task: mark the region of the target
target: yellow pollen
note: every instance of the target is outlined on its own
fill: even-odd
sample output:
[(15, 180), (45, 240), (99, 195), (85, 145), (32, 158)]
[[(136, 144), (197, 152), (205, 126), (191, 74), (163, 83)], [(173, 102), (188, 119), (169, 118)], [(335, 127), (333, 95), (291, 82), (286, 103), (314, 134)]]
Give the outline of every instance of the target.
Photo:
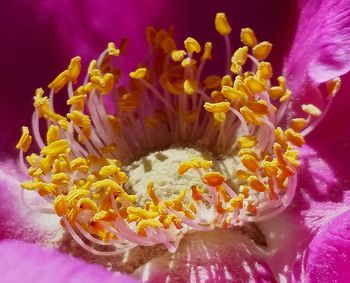
[(204, 183), (208, 185), (213, 187), (217, 187), (223, 184), (225, 180), (225, 178), (221, 173), (217, 172), (210, 172), (203, 174), (202, 179)]
[(188, 68), (194, 66), (196, 64), (196, 60), (195, 60), (191, 58), (186, 58), (182, 60), (181, 65), (184, 68)]
[(253, 55), (257, 60), (262, 61), (260, 60), (265, 60), (268, 56), (272, 48), (272, 44), (266, 41), (264, 41), (256, 45), (253, 49)]
[(263, 192), (267, 190), (266, 186), (255, 176), (250, 176), (248, 179), (248, 183), (250, 187), (256, 191), (261, 192)]
[(256, 78), (252, 76), (249, 77), (244, 80), (244, 81), (250, 90), (251, 92), (256, 93), (260, 93), (264, 91), (265, 91), (266, 88), (264, 83), (260, 81)]
[(307, 113), (311, 115), (311, 116), (315, 116), (316, 117), (321, 115), (321, 110), (314, 105), (312, 104), (303, 104), (302, 106), (302, 110)]
[(74, 83), (76, 82), (80, 74), (81, 70), (81, 59), (78, 55), (71, 60), (71, 61), (68, 67), (68, 73), (67, 75), (70, 81), (71, 81)]
[(185, 50), (186, 48), (187, 52), (191, 55), (194, 53), (199, 53), (201, 51), (201, 47), (197, 40), (191, 37), (188, 37), (184, 42)]
[(272, 76), (272, 68), (270, 63), (262, 61), (262, 62), (259, 63), (258, 69), (260, 72), (260, 77), (265, 80), (267, 80), (271, 78)]
[(61, 139), (51, 143), (43, 148), (40, 153), (43, 155), (57, 155), (61, 153), (66, 153), (69, 149), (69, 144), (67, 140)]
[(179, 62), (183, 60), (185, 55), (186, 55), (186, 52), (183, 50), (174, 50), (173, 52), (172, 50), (171, 57), (174, 61)]
[(242, 148), (250, 148), (254, 147), (257, 143), (257, 138), (254, 136), (241, 136), (243, 137), (239, 138), (239, 147)]
[(230, 24), (228, 23), (226, 15), (223, 13), (217, 13), (215, 19), (215, 27), (218, 32), (223, 36), (230, 34), (231, 30)]
[(231, 104), (229, 102), (225, 102), (213, 103), (206, 102), (204, 105), (205, 110), (212, 113), (223, 113), (227, 112), (230, 108)]
[(192, 159), (191, 161), (187, 161), (181, 162), (178, 168), (178, 173), (181, 175), (185, 174), (189, 169), (197, 169), (201, 168), (202, 169), (207, 170), (213, 165), (212, 161), (210, 161), (198, 158), (199, 159)]
[(253, 47), (257, 44), (257, 40), (253, 30), (249, 28), (245, 28), (241, 29), (241, 35), (240, 33), (241, 42), (245, 45), (249, 47)]
[(240, 111), (242, 115), (247, 122), (252, 124), (255, 125), (260, 126), (264, 124), (258, 116), (251, 110), (246, 106), (244, 106), (240, 108)]
[(303, 118), (294, 118), (289, 121), (289, 127), (295, 131), (297, 132), (301, 132), (306, 126), (307, 124), (307, 120)]
[(30, 136), (28, 127), (24, 127), (23, 125), (22, 130), (22, 134), (19, 141), (18, 142), (16, 146), (16, 147), (18, 150), (21, 149), (24, 151), (22, 152), (26, 152), (31, 144), (32, 140), (32, 137)]
[(120, 53), (121, 53), (119, 49), (118, 50), (113, 42), (109, 42), (107, 46), (107, 50), (108, 54), (112, 56), (116, 56), (116, 57), (120, 55)]
[(238, 99), (242, 99), (246, 97), (246, 94), (244, 92), (240, 91), (235, 88), (234, 88), (227, 86), (223, 86), (222, 89), (222, 94), (228, 99), (233, 102), (234, 102)]
[(195, 92), (196, 92), (198, 85), (197, 81), (192, 79), (187, 79), (186, 81), (185, 79), (184, 85), (184, 89), (185, 93), (190, 95), (194, 93)]
[(130, 77), (136, 79), (143, 79), (145, 76), (147, 72), (147, 69), (145, 68), (139, 68), (133, 72), (130, 73)]
[(55, 198), (53, 206), (54, 206), (55, 211), (58, 216), (62, 216), (67, 215), (68, 211), (68, 203), (65, 195), (60, 195)]
[(211, 42), (206, 42), (204, 47), (204, 51), (202, 57), (201, 56), (201, 61), (210, 60), (212, 59), (212, 48), (213, 46)]
[(241, 157), (241, 161), (244, 166), (252, 172), (256, 172), (260, 167), (260, 166), (258, 162), (255, 157), (254, 157), (250, 155), (244, 155)]

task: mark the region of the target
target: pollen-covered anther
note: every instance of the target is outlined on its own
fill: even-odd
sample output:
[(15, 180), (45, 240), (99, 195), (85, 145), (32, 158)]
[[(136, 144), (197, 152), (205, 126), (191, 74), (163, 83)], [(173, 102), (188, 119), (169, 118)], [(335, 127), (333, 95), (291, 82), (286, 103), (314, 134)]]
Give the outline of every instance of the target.
[(239, 48), (236, 50), (231, 58), (231, 70), (234, 74), (238, 74), (241, 72), (242, 68), (243, 65), (245, 64), (248, 57), (248, 47), (246, 46)]
[(253, 47), (257, 44), (257, 40), (253, 30), (249, 28), (243, 28), (242, 30), (241, 28), (240, 39), (241, 37), (241, 42), (245, 45), (249, 47)]
[(231, 30), (231, 27), (227, 20), (227, 18), (225, 14), (223, 13), (217, 13), (215, 19), (215, 27), (218, 32), (223, 36), (230, 34)]
[(254, 147), (257, 143), (258, 142), (256, 137), (254, 136), (241, 136), (238, 141), (240, 149), (241, 148), (250, 148)]
[(120, 53), (121, 53), (119, 49), (118, 50), (113, 42), (109, 42), (107, 46), (108, 55), (115, 56), (116, 56), (116, 57), (120, 55)]
[(260, 61), (265, 60), (268, 56), (272, 48), (272, 44), (266, 41), (263, 41), (256, 45), (253, 49), (253, 55), (256, 59)]
[(138, 68), (138, 69), (134, 71), (129, 74), (131, 78), (136, 79), (143, 79), (145, 76), (147, 72), (147, 69), (145, 68)]
[(28, 127), (24, 127), (23, 125), (22, 130), (22, 134), (19, 141), (18, 142), (16, 146), (16, 147), (18, 150), (21, 149), (24, 151), (22, 152), (26, 152), (31, 144), (32, 140), (32, 138), (30, 134), (29, 135), (29, 131)]
[(207, 172), (209, 173), (205, 173), (202, 175), (202, 179), (204, 183), (205, 184), (213, 187), (217, 187), (221, 185), (225, 182), (226, 178), (219, 172)]
[(303, 104), (302, 106), (302, 110), (312, 116), (316, 117), (321, 115), (321, 110), (319, 108), (312, 104)]
[(190, 55), (192, 55), (194, 53), (200, 53), (201, 49), (201, 47), (197, 40), (191, 37), (188, 37), (184, 42), (184, 44), (185, 48)]
[(204, 105), (205, 110), (212, 113), (224, 113), (228, 111), (229, 111), (231, 104), (228, 102), (224, 102), (212, 103), (206, 102)]
[(183, 50), (174, 50), (173, 52), (172, 50), (171, 56), (172, 60), (177, 61), (175, 62), (179, 62), (183, 60), (186, 54), (187, 53)]
[(181, 162), (178, 168), (178, 173), (181, 175), (185, 174), (188, 170), (193, 169), (202, 169), (207, 170), (212, 167), (213, 163), (212, 161), (205, 160), (200, 158), (196, 158), (189, 161), (187, 161)]
[(198, 82), (196, 80), (192, 79), (188, 79), (184, 81), (184, 89), (185, 93), (191, 95), (195, 92), (196, 92), (196, 91), (198, 87)]

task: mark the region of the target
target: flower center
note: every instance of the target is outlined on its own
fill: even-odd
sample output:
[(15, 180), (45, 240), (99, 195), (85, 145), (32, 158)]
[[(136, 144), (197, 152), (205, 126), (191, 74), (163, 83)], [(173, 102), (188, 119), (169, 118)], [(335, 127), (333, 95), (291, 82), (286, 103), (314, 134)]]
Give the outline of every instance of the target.
[[(184, 49), (177, 49), (171, 31), (147, 29), (147, 38), (150, 50), (144, 64), (129, 74), (130, 82), (126, 85), (120, 81), (123, 71), (117, 67), (117, 57), (125, 55), (125, 40), (117, 49), (114, 43), (109, 43), (98, 59), (91, 62), (84, 80), (80, 79), (81, 57), (73, 57), (67, 69), (58, 75), (49, 86), (50, 92), (46, 97), (43, 89), (37, 89), (34, 99), (33, 134), (40, 151), (23, 157), (33, 140), (26, 126), (16, 147), (20, 150), (21, 165), (32, 179), (22, 184), (24, 189), (37, 191), (53, 208), (67, 230), (83, 248), (97, 255), (114, 255), (125, 251), (136, 245), (149, 246), (161, 243), (174, 253), (184, 234), (191, 231), (210, 231), (218, 227), (230, 227), (268, 219), (282, 212), (290, 203), (295, 193), (298, 162), (298, 148), (304, 144), (303, 134), (313, 125), (313, 117), (321, 115), (320, 109), (312, 105), (302, 105), (309, 117), (290, 119), (288, 126), (280, 125), (291, 95), (284, 77), (277, 77), (277, 85), (272, 84), (272, 65), (266, 61), (273, 45), (265, 41), (259, 43), (253, 31), (247, 28), (241, 30), (242, 47), (232, 53), (229, 38), (231, 29), (223, 13), (218, 13), (215, 20), (215, 28), (225, 38), (227, 61), (224, 74), (215, 74), (203, 77), (204, 64), (212, 58), (212, 43), (201, 44), (191, 36), (184, 41)], [(65, 86), (67, 90), (69, 112), (60, 114), (54, 107), (54, 98)], [(115, 113), (107, 113), (103, 97), (108, 94), (114, 97)], [(45, 119), (48, 126), (45, 141), (41, 135), (39, 119)], [(329, 93), (333, 95), (339, 87), (340, 80), (334, 80), (328, 86)], [(111, 250), (100, 249), (110, 245)]]

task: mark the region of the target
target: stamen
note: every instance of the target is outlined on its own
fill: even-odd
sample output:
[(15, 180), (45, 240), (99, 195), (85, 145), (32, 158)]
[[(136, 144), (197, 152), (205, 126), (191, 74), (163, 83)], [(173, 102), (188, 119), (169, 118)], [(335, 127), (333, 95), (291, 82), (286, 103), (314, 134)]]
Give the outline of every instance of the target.
[[(240, 35), (243, 46), (232, 52), (229, 36), (232, 30), (224, 13), (217, 13), (214, 27), (224, 37), (227, 57), (224, 76), (213, 74), (203, 78), (205, 62), (213, 59), (212, 42), (206, 42), (204, 48), (191, 36), (184, 41), (184, 50), (177, 48), (171, 29), (157, 31), (153, 28), (147, 29), (148, 59), (129, 73), (129, 83), (119, 81), (123, 71), (116, 67), (119, 57), (125, 55), (125, 41), (118, 47), (111, 42), (97, 59), (90, 63), (82, 85), (78, 85), (81, 68), (81, 57), (74, 57), (68, 66), (49, 84), (50, 94), (46, 97), (43, 89), (37, 89), (34, 99), (35, 110), (32, 119), (33, 136), (39, 148), (38, 153), (27, 154), (32, 140), (27, 127), (22, 127), (22, 135), (16, 147), (19, 151), (21, 166), (31, 178), (20, 186), (24, 189), (37, 192), (53, 209), (75, 241), (87, 251), (102, 256), (117, 255), (137, 245), (150, 246), (163, 243), (170, 252), (175, 252), (183, 235), (190, 231), (207, 231), (244, 224), (249, 221), (263, 221), (281, 213), (291, 202), (295, 193), (299, 162), (298, 151), (305, 141), (303, 136), (315, 126), (329, 108), (331, 100), (323, 111), (312, 105), (303, 105), (303, 110), (310, 115), (306, 118), (293, 117), (286, 128), (279, 126), (292, 94), (284, 77), (277, 77), (278, 85), (271, 84), (273, 69), (271, 63), (266, 60), (273, 46), (267, 41), (258, 42), (253, 29), (243, 28)], [(66, 89), (68, 113), (58, 113), (54, 106), (54, 97)], [(177, 152), (188, 152), (188, 147), (203, 149), (210, 158), (188, 157)], [(135, 164), (152, 173), (150, 181), (143, 175), (141, 185), (137, 182)], [(175, 159), (168, 167), (161, 150), (174, 146), (178, 149), (170, 156)], [(340, 87), (340, 79), (336, 78), (327, 84), (328, 94), (333, 97)], [(116, 103), (112, 114), (107, 111), (103, 101), (105, 95), (113, 95)], [(41, 119), (45, 120), (47, 125), (45, 142), (41, 136)], [(252, 69), (247, 69), (247, 58), (253, 63)], [(228, 167), (219, 160), (223, 158), (230, 161)], [(164, 176), (170, 170), (171, 177)], [(107, 251), (108, 245), (115, 250)], [(161, 166), (153, 166), (155, 161)]]

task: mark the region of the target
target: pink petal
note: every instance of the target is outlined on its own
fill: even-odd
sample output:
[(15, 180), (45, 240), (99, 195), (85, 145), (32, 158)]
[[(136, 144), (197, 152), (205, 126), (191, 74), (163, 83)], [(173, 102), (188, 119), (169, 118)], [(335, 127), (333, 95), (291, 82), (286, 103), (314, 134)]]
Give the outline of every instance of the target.
[(182, 240), (178, 251), (174, 254), (166, 254), (152, 260), (134, 272), (135, 277), (141, 278), (143, 282), (230, 282), (275, 282), (270, 270), (266, 263), (262, 252), (258, 249), (253, 241), (246, 235), (239, 231), (218, 229), (212, 232), (204, 233), (197, 233), (185, 236)]
[(110, 283), (114, 282), (118, 283), (137, 282), (123, 274), (113, 274), (98, 265), (89, 264), (85, 262), (54, 250), (47, 249), (43, 249), (36, 245), (14, 240), (5, 240), (0, 243), (0, 266), (1, 282), (6, 283), (28, 282), (29, 283), (43, 283), (50, 282), (54, 283), (71, 282), (97, 283), (99, 282)]
[(305, 253), (304, 265), (303, 281), (306, 280), (310, 282), (348, 282), (350, 277), (350, 272), (349, 268), (350, 264), (350, 210), (339, 216), (322, 229), (311, 242)]

